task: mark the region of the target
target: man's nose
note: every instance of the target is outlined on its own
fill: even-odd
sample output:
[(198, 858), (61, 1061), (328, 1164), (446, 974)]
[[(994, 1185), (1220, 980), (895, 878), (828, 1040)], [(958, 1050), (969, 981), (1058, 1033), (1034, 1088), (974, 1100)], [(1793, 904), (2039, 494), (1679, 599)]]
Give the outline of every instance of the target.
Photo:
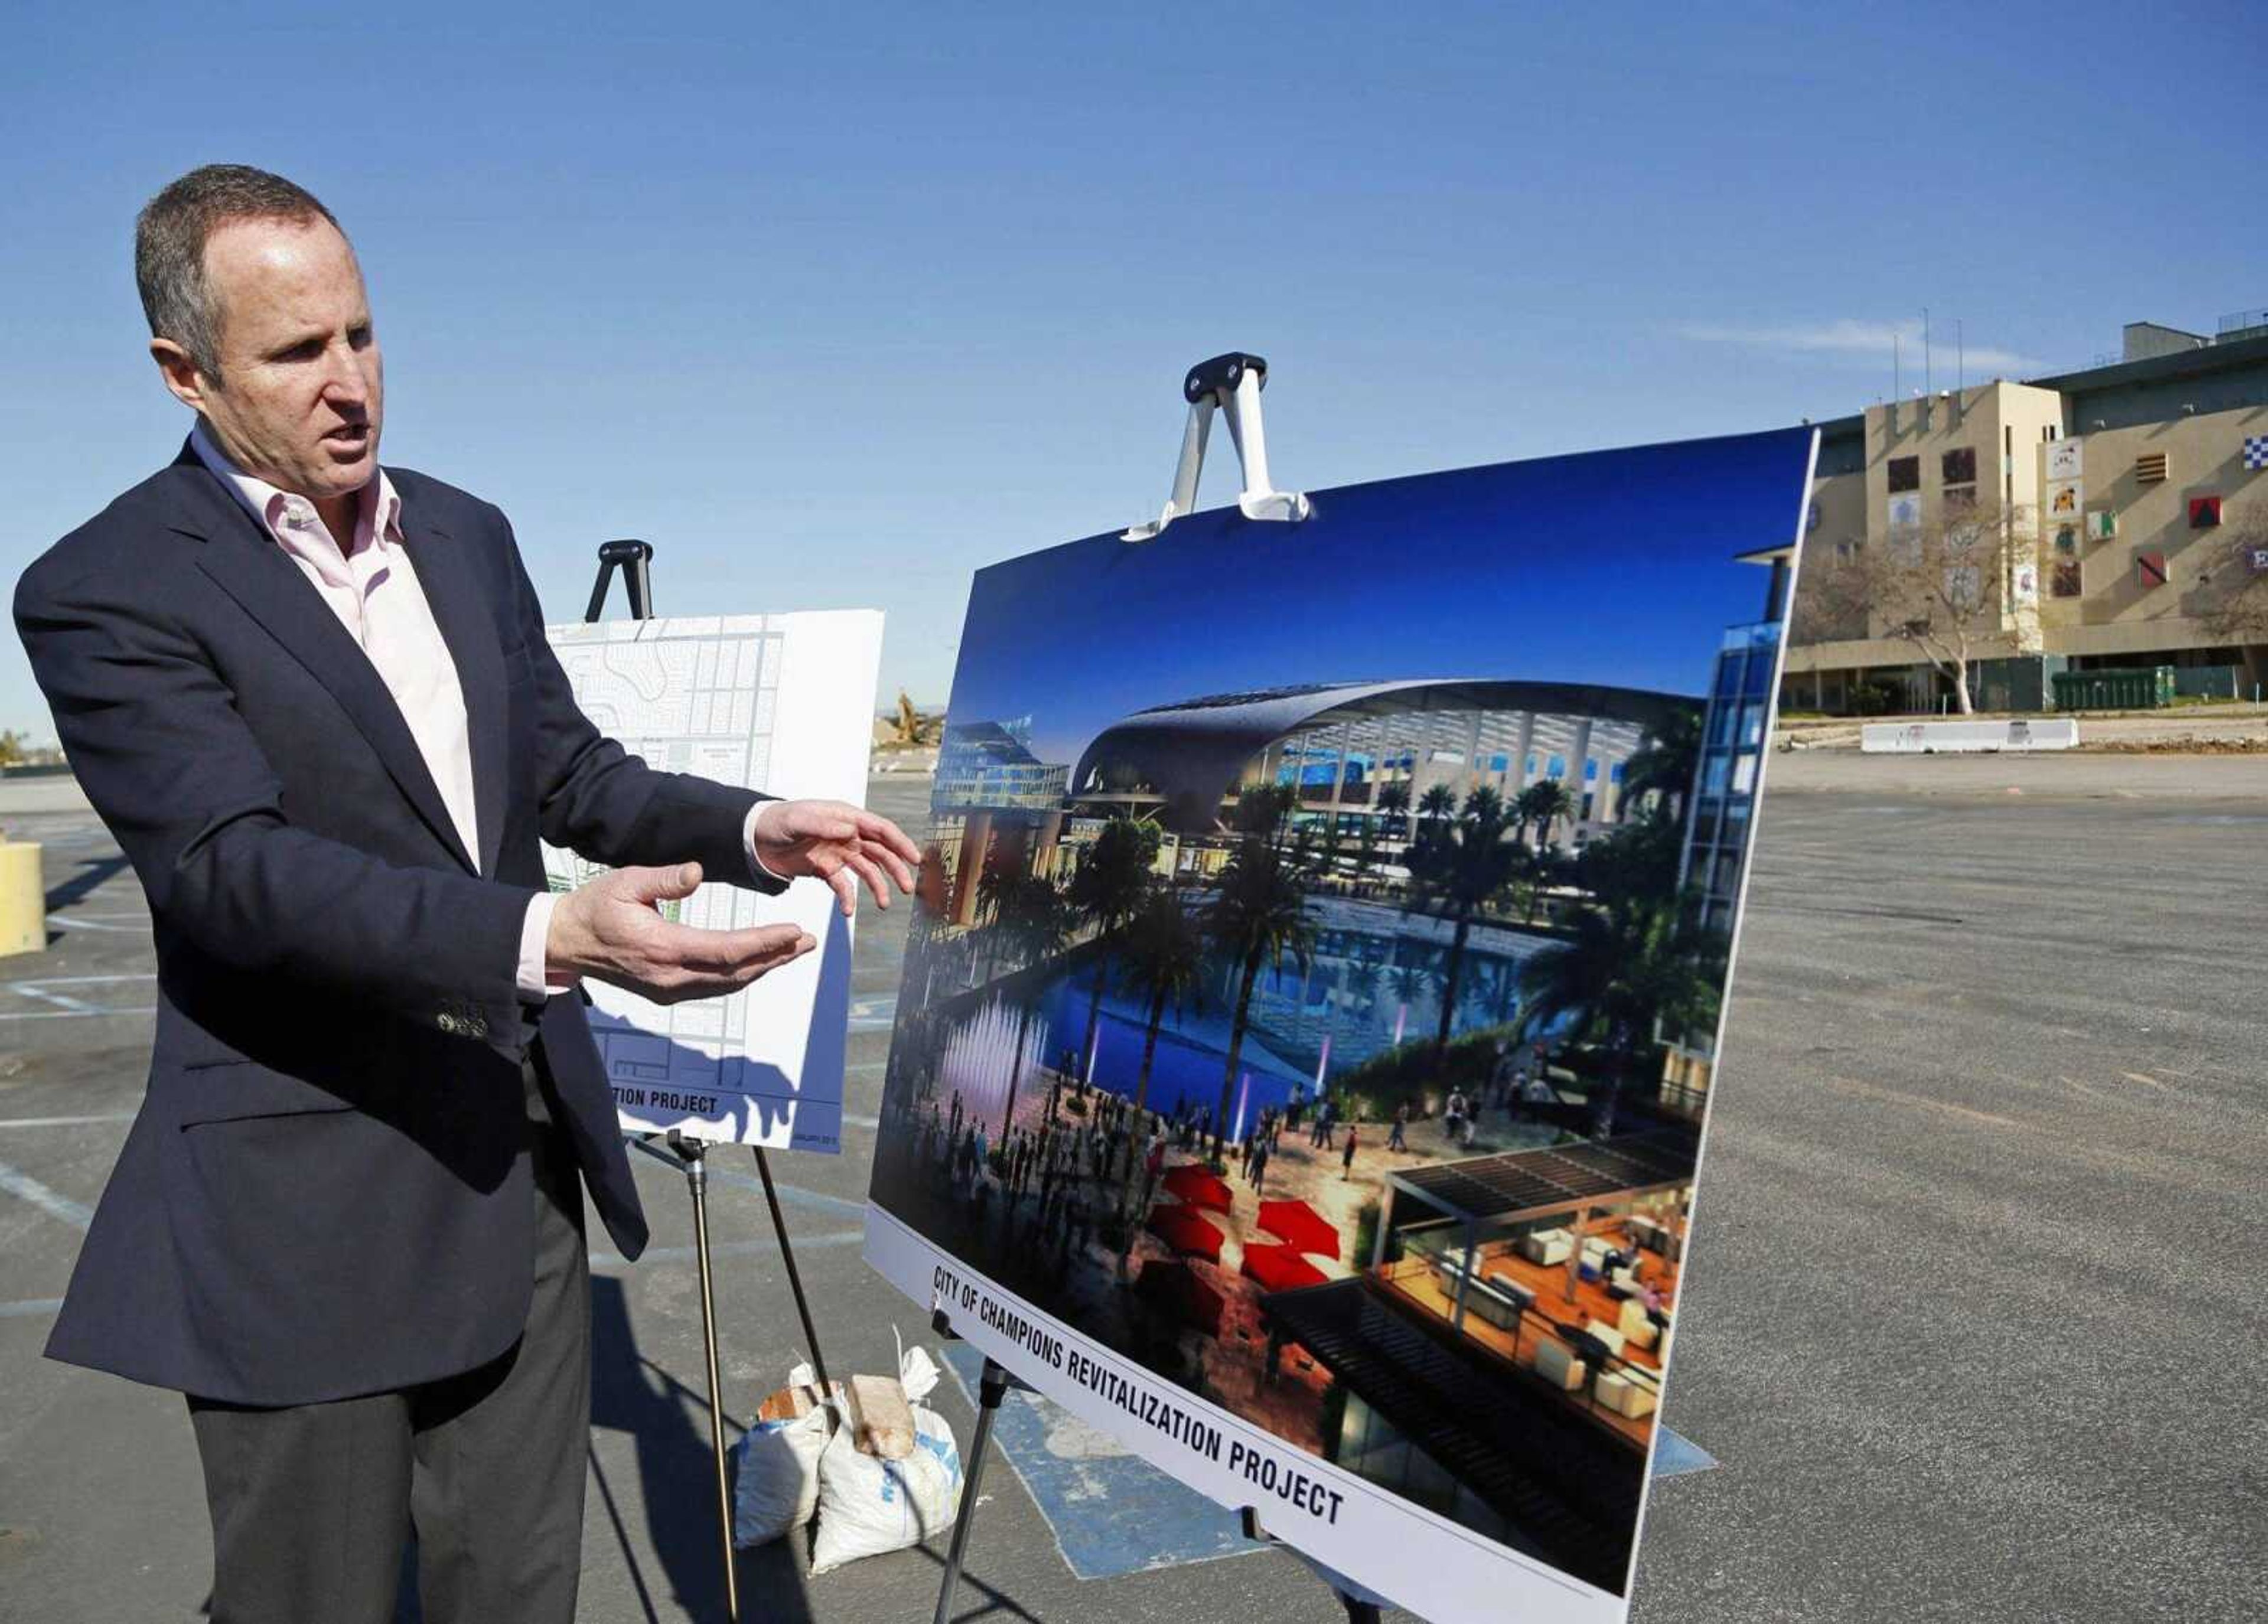
[(366, 405), (372, 392), (370, 371), (364, 355), (350, 344), (343, 342), (332, 345), (327, 352), (327, 371), (323, 387), (325, 398), (335, 406), (359, 408)]

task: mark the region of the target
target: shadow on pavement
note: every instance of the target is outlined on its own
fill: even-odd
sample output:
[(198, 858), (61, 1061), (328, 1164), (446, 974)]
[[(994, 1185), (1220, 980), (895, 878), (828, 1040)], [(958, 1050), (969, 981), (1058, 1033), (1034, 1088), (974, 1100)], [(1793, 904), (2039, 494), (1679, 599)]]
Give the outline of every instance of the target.
[(106, 881), (129, 866), (127, 859), (122, 856), (80, 860), (78, 873), (45, 892), (45, 908), (50, 913), (63, 910), (82, 900), (97, 889)]

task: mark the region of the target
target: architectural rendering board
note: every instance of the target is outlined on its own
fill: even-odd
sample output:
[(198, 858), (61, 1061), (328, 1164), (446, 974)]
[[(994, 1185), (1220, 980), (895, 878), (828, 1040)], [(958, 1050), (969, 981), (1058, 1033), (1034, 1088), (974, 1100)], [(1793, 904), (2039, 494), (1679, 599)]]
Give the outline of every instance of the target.
[(1621, 1618), (1681, 1286), (1686, 1228), (1815, 438), (1809, 430), (1512, 464), (1316, 492), (1306, 523), (1253, 523), (1231, 508), (1179, 518), (1151, 542), (1101, 535), (983, 570), (974, 584), (939, 761), (875, 1157), (866, 1254), (887, 1277), (1043, 1393), (1224, 1504), (1256, 1506), (1265, 1529), (1430, 1620)]
[[(850, 611), (757, 616), (687, 617), (550, 627), (547, 633), (585, 715), (603, 732), (653, 766), (784, 796), (864, 802), (882, 619), (879, 612)], [(850, 975), (850, 932), (825, 887), (802, 885), (773, 898), (713, 880), (665, 910), (686, 923), (718, 930), (793, 922), (821, 943), (821, 948), (729, 996), (663, 1006), (603, 983), (592, 983), (592, 1022), (626, 1132), (681, 1130), (701, 1139), (828, 1151), (838, 1150)], [(545, 846), (546, 871), (554, 892), (571, 889), (601, 871), (571, 853)]]

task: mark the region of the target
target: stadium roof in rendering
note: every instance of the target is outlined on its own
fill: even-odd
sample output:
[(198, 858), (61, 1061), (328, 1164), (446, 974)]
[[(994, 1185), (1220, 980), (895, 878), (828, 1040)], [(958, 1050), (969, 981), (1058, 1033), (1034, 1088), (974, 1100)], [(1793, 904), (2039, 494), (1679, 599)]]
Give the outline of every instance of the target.
[(1070, 779), (1073, 797), (1101, 791), (1121, 778), (1137, 779), (1158, 792), (1167, 825), (1185, 833), (1213, 827), (1222, 803), (1254, 758), (1285, 737), (1356, 718), (1425, 712), (1514, 713), (1622, 725), (1632, 737), (1697, 702), (1690, 697), (1601, 685), (1471, 680), (1404, 680), (1305, 685), (1204, 697), (1138, 712), (1099, 733), (1083, 753)]

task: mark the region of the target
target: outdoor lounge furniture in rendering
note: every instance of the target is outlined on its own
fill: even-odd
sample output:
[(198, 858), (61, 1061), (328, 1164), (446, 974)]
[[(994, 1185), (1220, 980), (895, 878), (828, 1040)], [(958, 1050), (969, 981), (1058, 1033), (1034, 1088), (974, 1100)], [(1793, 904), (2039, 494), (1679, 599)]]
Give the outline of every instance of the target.
[(1623, 1303), (1617, 1326), (1627, 1346), (1646, 1350), (1653, 1349), (1660, 1333), (1642, 1302), (1635, 1298)]
[(1656, 1384), (1632, 1370), (1602, 1371), (1594, 1386), (1594, 1395), (1601, 1406), (1634, 1421), (1653, 1414), (1659, 1402)]
[(1488, 1279), (1468, 1268), (1461, 1255), (1450, 1254), (1435, 1259), (1433, 1268), (1442, 1292), (1454, 1303), (1457, 1299), (1462, 1283), (1465, 1312), (1499, 1327), (1518, 1334), (1522, 1312), (1534, 1301), (1531, 1292), (1511, 1282)]
[(1547, 1339), (1537, 1342), (1533, 1368), (1547, 1383), (1568, 1392), (1580, 1391), (1588, 1376), (1585, 1363), (1558, 1342)]
[(1550, 1229), (1533, 1232), (1522, 1238), (1519, 1244), (1521, 1254), (1538, 1265), (1550, 1267), (1565, 1262), (1573, 1249), (1573, 1238), (1565, 1230)]

